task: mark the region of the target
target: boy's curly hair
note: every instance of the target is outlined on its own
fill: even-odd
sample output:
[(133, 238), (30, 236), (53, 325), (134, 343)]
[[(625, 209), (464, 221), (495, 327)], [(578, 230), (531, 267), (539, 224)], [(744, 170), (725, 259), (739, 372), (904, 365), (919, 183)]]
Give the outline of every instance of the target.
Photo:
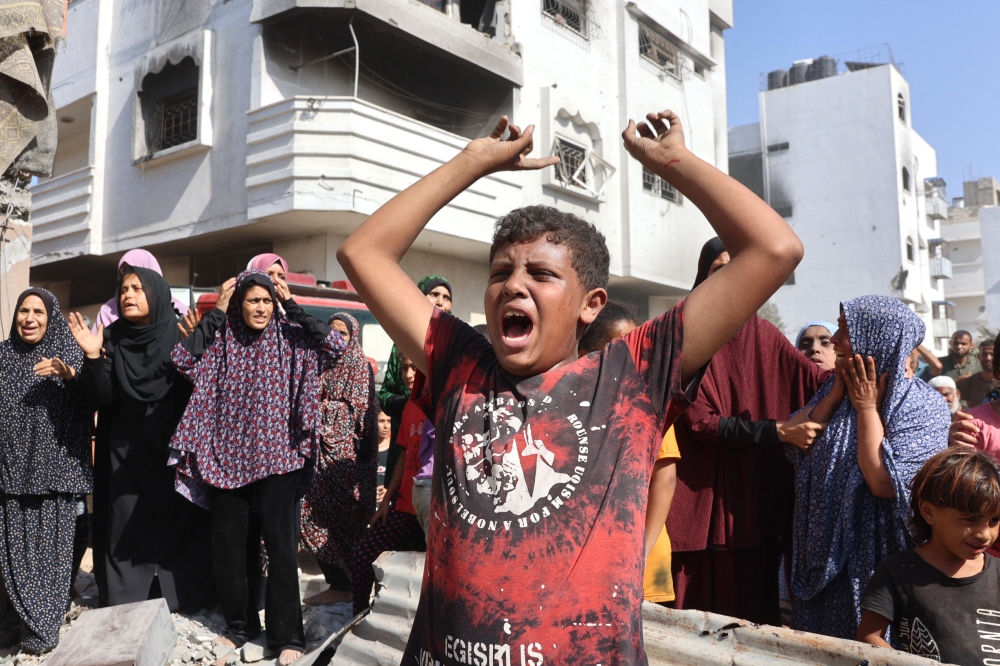
[(940, 452), (929, 459), (912, 479), (910, 504), (911, 514), (910, 524), (917, 544), (924, 543), (930, 539), (932, 530), (920, 512), (919, 501), (926, 501), (938, 507), (955, 509), (966, 514), (992, 517), (1000, 515), (1000, 464), (990, 455), (967, 446), (955, 446)]
[(529, 243), (544, 236), (550, 243), (567, 245), (571, 251), (572, 266), (586, 292), (597, 288), (606, 288), (608, 284), (610, 257), (605, 238), (593, 224), (574, 215), (549, 206), (534, 205), (513, 210), (496, 222), (489, 258), (491, 263), (498, 249), (507, 244)]

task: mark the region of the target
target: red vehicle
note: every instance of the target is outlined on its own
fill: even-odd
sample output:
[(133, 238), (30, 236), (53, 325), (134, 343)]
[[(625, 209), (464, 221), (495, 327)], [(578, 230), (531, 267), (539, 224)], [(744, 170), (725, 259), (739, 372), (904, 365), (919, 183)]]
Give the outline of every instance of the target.
[[(348, 281), (331, 282), (328, 286), (319, 284), (315, 277), (306, 274), (288, 273), (287, 278), (289, 289), (298, 304), (310, 314), (327, 323), (332, 315), (341, 312), (351, 315), (358, 321), (361, 332), (362, 349), (378, 366), (377, 381), (381, 382), (393, 343)], [(197, 308), (202, 315), (214, 308), (218, 298), (218, 293), (206, 293), (197, 298)]]

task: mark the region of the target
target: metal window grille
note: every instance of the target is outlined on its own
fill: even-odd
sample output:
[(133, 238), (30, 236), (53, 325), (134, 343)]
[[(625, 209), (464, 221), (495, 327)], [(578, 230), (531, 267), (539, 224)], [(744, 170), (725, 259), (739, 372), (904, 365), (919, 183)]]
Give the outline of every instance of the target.
[(556, 169), (556, 179), (567, 185), (586, 184), (587, 180), (586, 165), (587, 151), (581, 147), (557, 137), (554, 152), (561, 160)]
[(157, 103), (155, 109), (155, 125), (157, 129), (157, 138), (155, 150), (159, 151), (197, 139), (198, 103), (198, 97), (197, 88), (163, 100)]
[(681, 197), (678, 191), (671, 185), (656, 174), (644, 167), (643, 170), (643, 189), (657, 196), (675, 203), (681, 203)]
[(588, 24), (587, 9), (588, 0), (543, 0), (543, 13), (558, 23), (586, 38), (590, 38), (590, 28)]
[(681, 80), (681, 66), (679, 50), (666, 39), (646, 26), (639, 23), (639, 48), (641, 57), (651, 62), (663, 71), (677, 79)]

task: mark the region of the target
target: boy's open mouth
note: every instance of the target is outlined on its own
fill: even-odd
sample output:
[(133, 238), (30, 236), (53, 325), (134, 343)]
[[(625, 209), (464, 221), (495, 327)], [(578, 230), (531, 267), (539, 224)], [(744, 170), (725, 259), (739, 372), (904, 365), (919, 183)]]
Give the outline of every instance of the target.
[(514, 343), (525, 342), (530, 336), (533, 329), (533, 323), (529, 317), (522, 313), (509, 311), (504, 314), (501, 324), (503, 337), (506, 343)]

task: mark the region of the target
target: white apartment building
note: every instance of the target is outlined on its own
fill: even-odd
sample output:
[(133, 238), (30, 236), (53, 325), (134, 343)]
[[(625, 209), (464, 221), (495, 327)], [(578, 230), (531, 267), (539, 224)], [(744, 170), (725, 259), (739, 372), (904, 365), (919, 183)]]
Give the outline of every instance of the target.
[(893, 295), (911, 306), (927, 323), (926, 345), (943, 355), (956, 323), (943, 289), (952, 272), (938, 224), (948, 215), (942, 180), (930, 178), (937, 174), (936, 152), (913, 128), (909, 85), (886, 49), (839, 61), (825, 57), (795, 63), (792, 69), (769, 73), (767, 88), (759, 93), (760, 122), (730, 129), (730, 173), (753, 189), (790, 223), (805, 245), (805, 257), (787, 284), (771, 300), (789, 335), (794, 335), (802, 324), (815, 319), (837, 320), (840, 302), (865, 294)]
[[(954, 304), (957, 328), (970, 331), (975, 337), (980, 337), (985, 327), (994, 333), (1000, 326), (1000, 308), (994, 307), (988, 312), (986, 291), (1000, 280), (999, 274), (991, 282), (986, 279), (985, 265), (989, 256), (996, 257), (1000, 247), (990, 234), (988, 228), (984, 233), (982, 214), (1000, 206), (1000, 184), (992, 177), (985, 177), (963, 183), (963, 196), (954, 198), (953, 206), (949, 208), (947, 220), (942, 221), (941, 235), (949, 244), (954, 275), (946, 284), (945, 297)], [(986, 254), (983, 249), (992, 242), (993, 254)], [(997, 273), (999, 267), (992, 267), (991, 275)]]
[(145, 247), (158, 256), (170, 284), (212, 287), (241, 270), (252, 255), (273, 250), (288, 259), (292, 269), (330, 282), (344, 277), (334, 255), (345, 236), (392, 196), (456, 154), (473, 137), (486, 135), (504, 113), (519, 125), (536, 124), (536, 154), (561, 154), (562, 168), (522, 174), (501, 173), (481, 180), (434, 217), (403, 263), (413, 278), (442, 273), (455, 285), (455, 314), (479, 322), (494, 220), (511, 209), (530, 204), (550, 204), (592, 220), (607, 237), (612, 259), (612, 296), (633, 301), (643, 314), (656, 315), (684, 296), (693, 281), (700, 247), (713, 233), (699, 210), (626, 155), (619, 136), (628, 119), (668, 107), (680, 113), (691, 150), (724, 170), (728, 166), (724, 31), (732, 25), (732, 0), (422, 0), (70, 0), (66, 43), (57, 59), (53, 89), (60, 120), (60, 140), (54, 175), (34, 186), (32, 282), (49, 286), (68, 308), (90, 314), (112, 294), (117, 260), (128, 249)]

